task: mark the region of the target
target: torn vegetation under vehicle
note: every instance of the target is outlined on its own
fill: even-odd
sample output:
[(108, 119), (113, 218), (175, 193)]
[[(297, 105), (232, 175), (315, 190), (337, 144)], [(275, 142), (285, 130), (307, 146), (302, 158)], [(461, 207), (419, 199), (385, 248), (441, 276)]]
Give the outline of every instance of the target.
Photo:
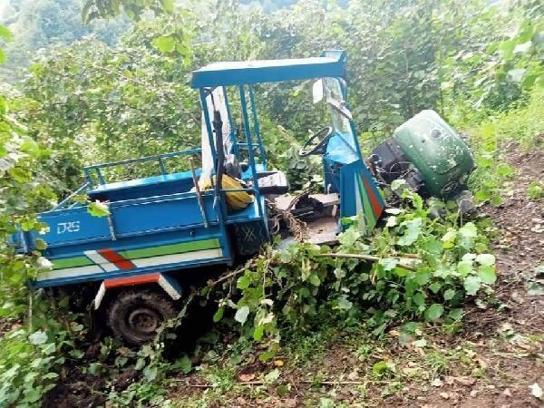
[[(13, 237), (13, 244), (24, 254), (40, 248), (38, 240), (43, 239), (48, 245), (42, 254), (52, 262), (52, 269), (40, 273), (31, 284), (35, 287), (89, 286), (95, 293), (92, 308), (106, 312), (107, 324), (116, 336), (132, 344), (142, 344), (152, 339), (161, 322), (175, 314), (178, 299), (182, 298), (187, 279), (206, 268), (219, 272), (243, 258), (255, 255), (277, 229), (272, 223), (272, 212), (281, 211), (307, 223), (309, 233), (306, 240), (316, 243), (334, 243), (339, 232), (356, 216), (368, 233), (375, 227), (386, 205), (380, 188), (403, 178), (411, 188), (425, 196), (458, 197), (462, 208), (471, 209), (463, 184), (475, 165), (464, 140), (433, 111), (423, 111), (399, 127), (391, 137), (375, 149), (366, 163), (362, 156), (354, 122), (347, 106), (346, 55), (343, 51), (327, 51), (315, 58), (214, 63), (193, 72), (192, 87), (199, 91), (202, 114), (202, 147), (153, 156), (89, 166), (84, 169), (85, 183), (52, 210), (40, 214), (40, 220), (50, 228), (44, 233), (21, 231)], [(313, 134), (300, 151), (301, 156), (317, 155), (321, 158), (324, 182), (320, 194), (290, 194), (286, 176), (281, 170), (269, 170), (257, 113), (254, 85), (271, 82), (316, 80), (313, 86), (314, 103), (326, 104), (330, 123)], [(135, 165), (159, 168), (159, 175), (121, 181), (110, 176), (117, 170)], [(88, 210), (89, 201), (105, 203), (104, 217), (93, 216)], [(233, 121), (234, 114), (242, 116), (240, 128)], [(233, 111), (235, 99), (239, 102), (238, 112)], [(181, 171), (172, 170), (181, 164)]]

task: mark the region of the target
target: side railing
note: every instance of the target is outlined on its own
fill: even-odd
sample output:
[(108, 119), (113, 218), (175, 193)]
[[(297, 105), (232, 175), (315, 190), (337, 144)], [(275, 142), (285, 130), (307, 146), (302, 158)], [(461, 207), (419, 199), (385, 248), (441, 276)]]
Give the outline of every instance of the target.
[(166, 175), (171, 173), (168, 169), (165, 161), (176, 157), (200, 154), (201, 152), (201, 148), (194, 148), (180, 151), (142, 157), (140, 158), (117, 161), (88, 166), (84, 168), (84, 172), (85, 178), (89, 186), (93, 187), (97, 185), (94, 180), (98, 180), (98, 185), (103, 185), (107, 183), (103, 170), (115, 167), (122, 167), (135, 164), (139, 164), (152, 162), (156, 162), (158, 163), (161, 175)]

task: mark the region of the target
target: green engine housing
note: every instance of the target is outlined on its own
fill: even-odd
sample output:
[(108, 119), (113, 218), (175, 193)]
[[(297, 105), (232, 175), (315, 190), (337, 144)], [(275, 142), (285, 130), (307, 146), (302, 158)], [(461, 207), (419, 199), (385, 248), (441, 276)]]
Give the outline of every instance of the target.
[(410, 119), (395, 130), (393, 138), (406, 158), (420, 173), (428, 193), (435, 196), (448, 197), (459, 190), (466, 182), (468, 176), (474, 168), (474, 161), (470, 150), (456, 131), (452, 128), (433, 110), (424, 110)]

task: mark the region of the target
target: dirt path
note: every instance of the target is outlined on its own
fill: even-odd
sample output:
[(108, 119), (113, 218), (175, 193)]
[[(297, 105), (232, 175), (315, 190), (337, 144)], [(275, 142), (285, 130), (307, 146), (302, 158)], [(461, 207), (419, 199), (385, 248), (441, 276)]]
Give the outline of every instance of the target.
[(537, 267), (544, 268), (544, 201), (532, 201), (527, 198), (527, 187), (531, 181), (540, 180), (544, 177), (544, 152), (520, 153), (516, 146), (509, 146), (507, 160), (518, 172), (511, 185), (505, 186), (509, 191), (509, 196), (500, 207), (486, 207), (485, 212), (494, 222), (498, 229), (494, 244), (499, 280), (497, 291), (499, 313), (494, 309), (477, 311), (467, 318), (465, 337), (473, 343), (477, 357), (485, 367), (482, 379), (469, 386), (456, 383), (435, 388), (422, 402), (428, 407), (535, 407), (544, 406), (531, 393), (529, 386), (537, 382), (544, 389), (544, 270), (537, 275)]

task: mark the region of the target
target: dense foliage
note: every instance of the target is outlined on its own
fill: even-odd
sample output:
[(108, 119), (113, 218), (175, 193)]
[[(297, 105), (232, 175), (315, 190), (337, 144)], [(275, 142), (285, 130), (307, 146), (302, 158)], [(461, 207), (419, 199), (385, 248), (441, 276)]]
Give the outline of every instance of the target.
[[(432, 323), (442, 318), (455, 329), (462, 316), (461, 306), (466, 299), (477, 295), (488, 285), (495, 284), (495, 257), (487, 253), (487, 240), (475, 224), (470, 221), (459, 228), (457, 216), (454, 212), (442, 222), (430, 217), (431, 207), (444, 205), (436, 201), (429, 208), (418, 195), (405, 190), (400, 194), (410, 205), (409, 209), (388, 208), (389, 217), (385, 227), (368, 238), (356, 227), (351, 227), (339, 236), (339, 246), (332, 251), (330, 247), (307, 244), (292, 245), (281, 251), (270, 249), (246, 265), (242, 276), (236, 279), (236, 287), (241, 293), (233, 292), (228, 289), (232, 282), (224, 283), (227, 296), (219, 301), (220, 306), (214, 320), (221, 320), (225, 308), (231, 307), (237, 310), (233, 318), (242, 325), (242, 334), (268, 345), (268, 350), (259, 356), (265, 360), (271, 358), (278, 349), (282, 331), (314, 329), (324, 319), (334, 319), (347, 326), (364, 320), (374, 335), (381, 335), (391, 322), (420, 317)], [(409, 342), (410, 336), (408, 331), (402, 341)], [(234, 295), (238, 300), (236, 304), (229, 298)], [(404, 189), (400, 183), (396, 188)]]
[(37, 54), (54, 45), (66, 45), (86, 36), (92, 36), (111, 45), (115, 45), (120, 34), (128, 29), (128, 23), (126, 18), (120, 17), (114, 21), (97, 21), (85, 26), (80, 16), (81, 5), (79, 0), (5, 0), (0, 8), (0, 24), (4, 24), (14, 35), (13, 41), (6, 45), (7, 62), (0, 68), (0, 78), (13, 83), (24, 79), (26, 68)]
[[(29, 99), (20, 110), (38, 139), (57, 146), (59, 168), (56, 173), (73, 189), (81, 165), (90, 161), (119, 159), (184, 148), (198, 141), (198, 105), (195, 93), (187, 86), (191, 70), (211, 61), (319, 55), (324, 48), (346, 49), (349, 55), (350, 103), (360, 131), (365, 132), (362, 148), (367, 149), (405, 120), (423, 108), (436, 108), (456, 123), (484, 117), (490, 109), (504, 109), (513, 103), (523, 103), (531, 88), (542, 85), (542, 37), (541, 4), (527, 2), (510, 9), (486, 6), (478, 0), (460, 5), (454, 0), (437, 2), (426, 0), (414, 3), (351, 2), (346, 6), (305, 1), (270, 14), (222, 1), (217, 8), (196, 2), (162, 14), (157, 18), (139, 22), (114, 48), (92, 38), (54, 49), (36, 62), (31, 69), (32, 74), (25, 86), (25, 95)], [(303, 141), (308, 130), (322, 127), (321, 114), (312, 107), (309, 84), (301, 84), (295, 88), (282, 84), (264, 88), (258, 104), (265, 117), (264, 134), (274, 158), (285, 151), (277, 145), (279, 124), (296, 139)], [(81, 145), (86, 147), (87, 155), (77, 154)], [(207, 7), (213, 12), (202, 13)]]

